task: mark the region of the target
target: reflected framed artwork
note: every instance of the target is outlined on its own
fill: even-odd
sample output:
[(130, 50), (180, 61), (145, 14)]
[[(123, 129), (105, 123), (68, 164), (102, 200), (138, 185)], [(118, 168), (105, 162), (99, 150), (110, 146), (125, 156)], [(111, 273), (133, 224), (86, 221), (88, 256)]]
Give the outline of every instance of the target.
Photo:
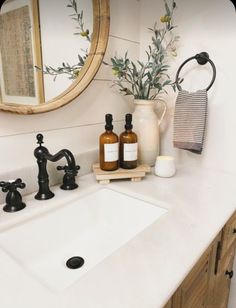
[(0, 75), (1, 97), (1, 102), (5, 104), (17, 105), (21, 104), (36, 105), (44, 101), (43, 84), (43, 79), (42, 72), (34, 68), (37, 66), (41, 66), (41, 57), (40, 38), (39, 27), (38, 4), (37, 0), (8, 0), (2, 8), (0, 18)]

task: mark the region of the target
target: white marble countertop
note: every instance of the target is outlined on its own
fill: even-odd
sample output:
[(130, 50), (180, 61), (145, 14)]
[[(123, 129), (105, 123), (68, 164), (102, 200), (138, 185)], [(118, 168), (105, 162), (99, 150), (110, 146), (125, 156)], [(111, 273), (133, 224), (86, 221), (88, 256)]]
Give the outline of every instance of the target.
[[(201, 255), (236, 209), (235, 175), (219, 172), (185, 167), (179, 169), (175, 177), (171, 178), (159, 178), (151, 174), (140, 182), (119, 181), (110, 183), (108, 187), (148, 200), (168, 209), (168, 212), (121, 248), (116, 251), (87, 273), (76, 283), (61, 292), (53, 292), (42, 285), (35, 279), (25, 272), (21, 266), (11, 259), (0, 248), (0, 295), (1, 307), (6, 308), (70, 308), (74, 307), (89, 308), (157, 308), (162, 307), (174, 292), (197, 261)], [(23, 211), (12, 214), (0, 212), (0, 232), (4, 232), (4, 229), (26, 220), (31, 219), (38, 214), (50, 211), (66, 202), (72, 201), (98, 186), (92, 174), (79, 178), (80, 189), (69, 192), (65, 192), (54, 186), (55, 195), (53, 199), (45, 201), (35, 201), (32, 194), (24, 198), (28, 206)]]

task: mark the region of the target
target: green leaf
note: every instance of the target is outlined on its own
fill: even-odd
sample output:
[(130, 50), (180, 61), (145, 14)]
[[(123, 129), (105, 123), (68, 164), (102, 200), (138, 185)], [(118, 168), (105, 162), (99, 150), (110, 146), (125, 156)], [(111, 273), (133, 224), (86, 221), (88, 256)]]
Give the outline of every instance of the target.
[(144, 65), (141, 61), (137, 60), (137, 62), (143, 69)]
[(162, 86), (165, 87), (167, 85), (171, 84), (171, 80), (166, 80), (163, 84)]
[(166, 0), (164, 0), (165, 4), (166, 13), (168, 13), (166, 15), (170, 16), (171, 14), (171, 12), (167, 3)]
[(111, 58), (111, 61), (114, 66), (118, 65), (117, 64), (116, 60), (113, 58)]
[(152, 76), (149, 71), (147, 74), (147, 76), (150, 81), (152, 81)]
[(81, 63), (84, 63), (84, 61), (82, 57), (78, 54), (78, 57)]

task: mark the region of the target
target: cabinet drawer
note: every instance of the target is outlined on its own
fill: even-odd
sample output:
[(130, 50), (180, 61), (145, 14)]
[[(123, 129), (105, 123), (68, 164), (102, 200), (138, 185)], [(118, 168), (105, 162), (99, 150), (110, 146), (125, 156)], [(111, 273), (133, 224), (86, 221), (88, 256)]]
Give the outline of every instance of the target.
[(227, 251), (236, 240), (236, 212), (235, 212), (223, 229), (222, 247), (221, 252), (221, 257), (222, 259), (227, 252)]

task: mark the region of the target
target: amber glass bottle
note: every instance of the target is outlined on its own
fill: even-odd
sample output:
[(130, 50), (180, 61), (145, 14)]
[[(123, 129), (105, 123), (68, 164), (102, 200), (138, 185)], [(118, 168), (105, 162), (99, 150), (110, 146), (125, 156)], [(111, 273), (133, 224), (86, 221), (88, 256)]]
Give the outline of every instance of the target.
[(137, 167), (137, 155), (138, 151), (137, 136), (132, 130), (133, 127), (132, 122), (132, 114), (126, 114), (126, 119), (125, 130), (120, 136), (119, 156), (120, 158), (120, 167), (126, 169), (132, 169)]
[(100, 136), (99, 144), (100, 160), (100, 168), (103, 170), (108, 171), (112, 171), (118, 169), (119, 165), (118, 149), (119, 145), (118, 140), (119, 142), (118, 137), (113, 131), (112, 119), (112, 115), (110, 114), (106, 114), (105, 119), (106, 123), (105, 128), (106, 131)]

